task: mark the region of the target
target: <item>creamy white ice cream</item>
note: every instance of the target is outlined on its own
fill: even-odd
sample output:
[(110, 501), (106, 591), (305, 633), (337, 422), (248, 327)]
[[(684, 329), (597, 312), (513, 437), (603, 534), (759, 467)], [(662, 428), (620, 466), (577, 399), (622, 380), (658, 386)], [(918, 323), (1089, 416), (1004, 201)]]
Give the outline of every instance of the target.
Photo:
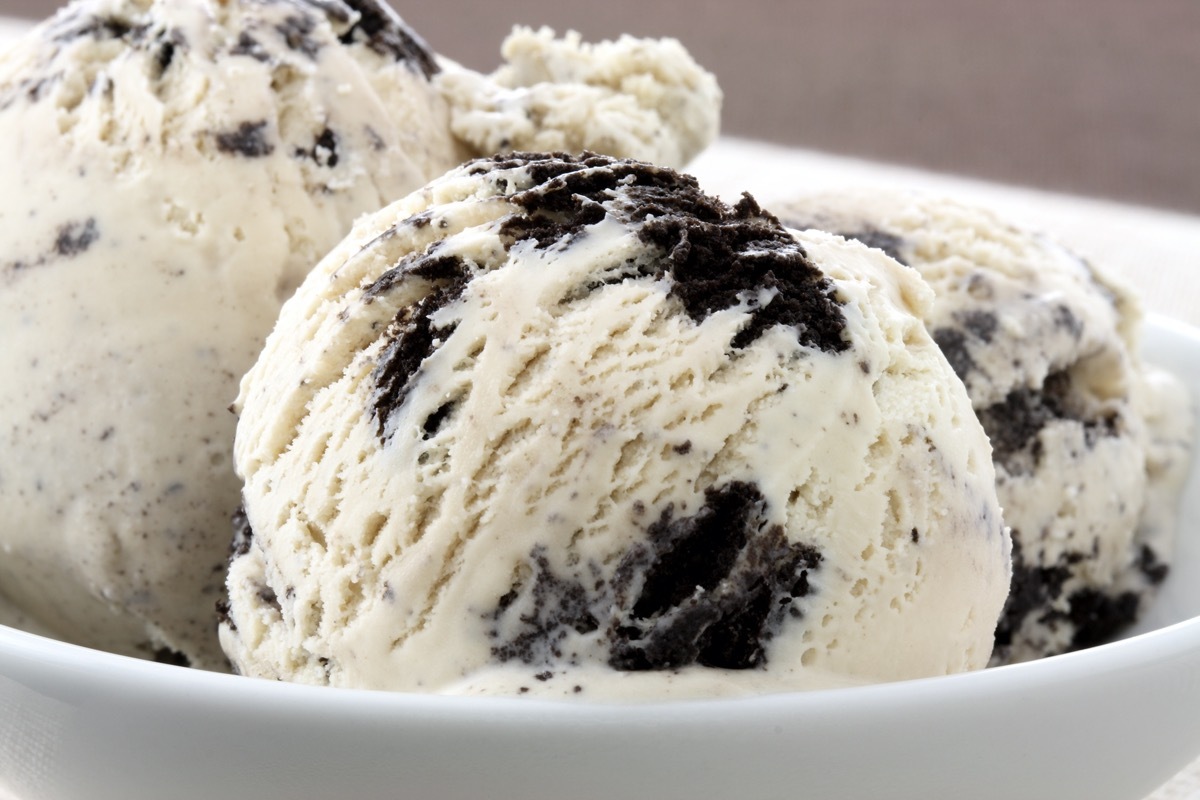
[(747, 198), (732, 209), (700, 193), (694, 180), (662, 168), (598, 157), (520, 155), (466, 165), (359, 223), (288, 301), (260, 359), (242, 382), (235, 461), (244, 484), (246, 521), (229, 574), (229, 607), (220, 634), (228, 655), (243, 674), (332, 685), (420, 691), (556, 694), (597, 698), (768, 691), (943, 674), (984, 666), (1009, 582), (1009, 541), (1001, 523), (988, 444), (961, 384), (922, 325), (932, 295), (916, 273), (865, 247), (818, 233), (795, 239)]
[[(234, 422), (227, 408), (284, 300), (316, 261), (346, 234), (354, 218), (410, 192), (493, 141), (477, 120), (468, 126), (480, 142), (456, 140), (437, 58), (385, 3), (374, 0), (157, 0), (84, 0), (48, 20), (0, 60), (0, 134), (9, 164), (0, 176), (0, 369), (0, 537), (0, 594), (63, 638), (94, 647), (213, 668), (226, 665), (216, 639), (213, 607), (221, 586), (237, 489), (229, 458)], [(673, 97), (701, 118), (703, 130), (661, 130), (653, 141), (630, 143), (636, 155), (685, 157), (714, 135), (720, 92), (676, 45), (645, 43), (633, 47), (641, 60), (625, 63), (623, 84), (639, 88), (638, 68), (657, 89), (649, 98)], [(681, 99), (691, 84), (671, 88), (656, 63), (709, 90), (692, 104)], [(580, 140), (603, 148), (623, 125), (643, 122), (607, 115), (609, 134)], [(567, 98), (574, 89), (537, 84), (529, 92)], [(513, 45), (523, 71), (536, 70), (537, 55)], [(481, 78), (480, 93), (499, 92), (499, 83)], [(608, 103), (624, 107), (616, 86)], [(554, 118), (541, 125), (584, 122)]]
[(576, 32), (557, 39), (551, 30), (517, 27), (503, 44), (504, 66), (485, 76), (448, 63), (435, 81), (452, 106), (452, 131), (480, 155), (509, 151), (594, 151), (621, 157), (637, 158), (670, 167), (682, 167), (709, 144), (717, 135), (722, 94), (714, 77), (697, 65), (682, 45), (674, 39), (654, 40), (623, 36), (615, 41), (584, 43)]
[(71, 6), (26, 37), (0, 61), (0, 136), (9, 154), (0, 189), (0, 372), (0, 499), (0, 592), (60, 635), (77, 643), (209, 667), (223, 666), (211, 611), (221, 585), (228, 524), (238, 494), (227, 454), (234, 421), (225, 409), (285, 298), (315, 261), (345, 233), (353, 219), (458, 162), (458, 149), (446, 132), (449, 112), (429, 82), (433, 57), (392, 18), (367, 16), (340, 4), (179, 2), (94, 1)]
[(1192, 432), (1186, 394), (1178, 380), (1141, 362), (1136, 351), (1141, 312), (1131, 292), (1044, 235), (1018, 229), (988, 211), (949, 200), (890, 191), (861, 190), (801, 198), (778, 209), (786, 224), (832, 231), (879, 248), (919, 271), (936, 292), (928, 326), (964, 383), (994, 447), (1000, 501), (1015, 544), (1013, 591), (997, 633), (996, 663), (1027, 660), (1105, 641), (1134, 620), (1167, 572), (1178, 491), (1185, 474)]

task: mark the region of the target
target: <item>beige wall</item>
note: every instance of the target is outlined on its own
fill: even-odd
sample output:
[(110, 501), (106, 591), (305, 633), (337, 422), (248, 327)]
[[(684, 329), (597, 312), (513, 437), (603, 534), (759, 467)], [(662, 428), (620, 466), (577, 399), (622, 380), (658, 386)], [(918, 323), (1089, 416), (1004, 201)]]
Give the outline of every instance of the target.
[[(680, 38), (704, 65), (716, 72), (726, 91), (725, 132), (1021, 183), (1200, 212), (1200, 0), (820, 0), (607, 0), (597, 3), (538, 0), (427, 0), (393, 4), (437, 49), (469, 65), (486, 70), (497, 63), (499, 40), (514, 22), (578, 29), (591, 39), (623, 32)], [(0, 0), (0, 12), (48, 13), (57, 3), (34, 0)]]

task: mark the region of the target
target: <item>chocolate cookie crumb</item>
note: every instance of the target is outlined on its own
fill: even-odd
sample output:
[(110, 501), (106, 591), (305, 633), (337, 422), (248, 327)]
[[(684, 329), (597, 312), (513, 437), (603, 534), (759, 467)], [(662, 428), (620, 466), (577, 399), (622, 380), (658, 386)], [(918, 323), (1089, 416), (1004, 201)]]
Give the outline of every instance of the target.
[(218, 624), (222, 624), (228, 627), (232, 631), (236, 632), (238, 628), (231, 615), (231, 605), (227, 598), (220, 598), (215, 603), (215, 611)]
[(216, 133), (215, 138), (218, 150), (230, 154), (243, 156), (249, 158), (263, 157), (273, 152), (275, 146), (268, 140), (266, 129), (268, 124), (266, 119), (254, 122), (242, 122), (236, 130)]
[(101, 237), (95, 218), (89, 218), (83, 221), (67, 223), (59, 228), (53, 247), (54, 251), (58, 256), (69, 257), (78, 255), (88, 250)]
[(380, 355), (371, 376), (376, 387), (371, 399), (372, 412), (377, 422), (377, 431), (380, 438), (386, 441), (389, 422), (401, 407), (418, 378), (420, 366), (453, 332), (452, 328), (436, 328), (431, 318), (436, 311), (454, 302), (466, 286), (469, 274), (463, 261), (453, 256), (433, 256), (427, 255), (407, 260), (385, 273), (363, 293), (363, 302), (369, 302), (378, 294), (388, 291), (407, 275), (433, 281), (436, 288), (418, 302), (402, 309), (390, 325), (387, 334), (388, 343)]
[(1072, 574), (1071, 566), (1081, 560), (1083, 556), (1063, 556), (1057, 564), (1046, 566), (1026, 559), (1020, 541), (1020, 531), (1014, 531), (1012, 538), (1012, 563), (1013, 569), (1010, 593), (995, 632), (995, 644), (997, 648), (1006, 648), (1010, 646), (1026, 617), (1046, 607), (1062, 595), (1063, 586)]
[(564, 244), (610, 215), (636, 229), (639, 238), (662, 252), (662, 258), (650, 264), (628, 264), (628, 271), (608, 280), (621, 280), (630, 275), (668, 275), (674, 280), (670, 292), (697, 323), (716, 311), (740, 305), (750, 311), (750, 322), (733, 337), (733, 348), (746, 348), (770, 328), (780, 324), (794, 328), (801, 344), (836, 354), (850, 348), (843, 336), (845, 321), (832, 284), (809, 262), (804, 251), (776, 218), (762, 210), (751, 196), (745, 194), (733, 208), (701, 191), (694, 178), (661, 167), (586, 153), (581, 155), (512, 153), (500, 158), (477, 162), (480, 172), (526, 167), (535, 185), (509, 198), (526, 212), (505, 221), (500, 233), (515, 242), (533, 239), (540, 248)]
[(160, 663), (183, 667), (191, 667), (191, 660), (183, 653), (168, 647), (163, 646), (154, 650), (153, 657), (154, 661)]
[(1139, 550), (1137, 566), (1139, 570), (1153, 586), (1160, 585), (1168, 575), (1170, 568), (1168, 564), (1161, 561), (1156, 553), (1150, 546), (1143, 544)]
[(314, 18), (306, 14), (294, 14), (286, 17), (282, 23), (276, 26), (276, 30), (283, 40), (288, 49), (299, 52), (311, 59), (315, 59), (321, 48), (320, 43), (311, 36), (315, 28)]
[(232, 537), (229, 549), (229, 560), (246, 554), (250, 551), (253, 534), (244, 506), (240, 506), (231, 516)]
[(755, 485), (735, 481), (721, 488), (706, 490), (706, 503), (695, 516), (675, 518), (669, 508), (648, 532), (649, 545), (636, 545), (619, 565), (614, 580), (617, 617), (610, 626), (610, 665), (621, 670), (673, 669), (691, 664), (730, 669), (760, 667), (766, 660), (765, 645), (787, 616), (799, 615), (795, 601), (810, 594), (809, 572), (818, 568), (823, 556), (812, 546), (788, 542), (780, 526), (767, 524), (765, 500)]
[(345, 4), (359, 14), (358, 20), (339, 38), (345, 45), (362, 40), (371, 49), (380, 54), (409, 63), (428, 80), (441, 70), (432, 51), (418, 35), (407, 26), (390, 6), (378, 0), (344, 0)]
[[(1117, 431), (1117, 419), (1112, 416), (1089, 418), (1071, 406), (1071, 377), (1068, 371), (1060, 371), (1047, 377), (1041, 389), (1017, 389), (1009, 393), (1003, 401), (978, 411), (977, 415), (992, 443), (994, 461), (1011, 474), (1021, 474), (1040, 464), (1042, 454), (1037, 436), (1046, 425), (1057, 420), (1075, 421), (1083, 427), (1085, 444), (1092, 446), (1099, 437), (1115, 435)], [(1033, 464), (1026, 464), (1022, 457), (1024, 453)]]
[(326, 126), (314, 139), (313, 145), (307, 149), (297, 147), (294, 151), (294, 155), (299, 158), (306, 158), (310, 159), (319, 166), (330, 168), (335, 167), (339, 162), (340, 158), (338, 152), (338, 140), (336, 134)]
[[(492, 656), (500, 661), (520, 661), (526, 664), (548, 664), (560, 661), (565, 657), (560, 646), (570, 631), (586, 634), (597, 630), (601, 625), (592, 609), (596, 599), (577, 581), (555, 575), (544, 548), (537, 548), (531, 554), (532, 577), (515, 585), (498, 600), (496, 608), (486, 616), (494, 623), (488, 632), (493, 641)], [(513, 631), (507, 637), (502, 631)]]
[(267, 63), (270, 59), (270, 55), (259, 41), (249, 33), (243, 31), (239, 33), (237, 41), (230, 50), (230, 54), (248, 56), (260, 62)]
[(1111, 595), (1089, 587), (1071, 593), (1069, 618), (1075, 629), (1072, 641), (1072, 649), (1084, 649), (1110, 641), (1121, 631), (1129, 626), (1137, 619), (1140, 602), (1139, 596), (1133, 592), (1123, 592)]
[(963, 331), (950, 327), (940, 327), (931, 331), (931, 335), (937, 345), (955, 373), (960, 379), (965, 380), (972, 370), (976, 369), (976, 363), (972, 357), (967, 346), (967, 338)]

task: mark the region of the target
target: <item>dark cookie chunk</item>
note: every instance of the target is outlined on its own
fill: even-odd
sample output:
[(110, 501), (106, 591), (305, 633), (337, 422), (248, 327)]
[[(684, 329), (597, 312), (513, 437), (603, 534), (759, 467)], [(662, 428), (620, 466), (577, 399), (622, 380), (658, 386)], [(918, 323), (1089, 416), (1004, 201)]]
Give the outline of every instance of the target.
[(176, 47), (175, 43), (169, 40), (162, 42), (155, 56), (155, 60), (158, 67), (158, 74), (160, 78), (165, 74), (174, 60)]
[[(1091, 587), (1082, 587), (1065, 597), (1065, 612), (1051, 607), (1063, 599), (1063, 586), (1087, 556), (1082, 553), (1063, 554), (1054, 565), (1040, 565), (1027, 561), (1023, 556), (1018, 532), (1013, 533), (1013, 576), (1010, 593), (995, 635), (996, 653), (1003, 655), (1012, 644), (1024, 620), (1032, 616), (1040, 623), (1054, 629), (1066, 625), (1071, 632), (1071, 650), (1083, 649), (1107, 642), (1135, 621), (1138, 615), (1140, 599), (1136, 593), (1129, 591), (1110, 594)], [(1157, 564), (1152, 554), (1142, 556)]]
[[(465, 262), (461, 258), (451, 255), (438, 255), (439, 243), (434, 243), (424, 253), (407, 256), (396, 265), (385, 272), (364, 290), (363, 303), (371, 303), (375, 298), (390, 292), (404, 279), (412, 277), (420, 278), (436, 283), (462, 283), (459, 289), (464, 288), (468, 275)], [(396, 235), (396, 229), (390, 228), (370, 242), (367, 247)], [(426, 227), (429, 219), (418, 217), (407, 221), (415, 227)]]
[(300, 158), (310, 158), (319, 166), (331, 168), (336, 166), (340, 159), (338, 152), (338, 138), (332, 130), (326, 127), (316, 136), (310, 149), (297, 148), (294, 154)]
[(480, 159), (471, 169), (472, 174), (503, 172), (524, 167), (528, 170), (532, 187), (512, 195), (510, 199), (526, 213), (508, 218), (501, 227), (501, 235), (514, 243), (532, 239), (540, 249), (568, 243), (590, 226), (603, 220), (609, 212), (604, 204), (613, 200), (625, 181), (658, 185), (668, 192), (682, 177), (669, 170), (629, 161), (623, 162), (604, 156), (586, 153), (578, 157), (561, 154), (511, 153), (496, 159)]
[(755, 485), (738, 482), (706, 491), (706, 503), (695, 516), (674, 518), (669, 508), (646, 531), (646, 542), (633, 546), (618, 564), (611, 585), (601, 578), (599, 568), (590, 567), (583, 577), (564, 578), (553, 573), (543, 547), (533, 549), (528, 577), (517, 581), (484, 618), (489, 621), (495, 659), (537, 665), (574, 660), (576, 654), (564, 652), (563, 644), (569, 635), (599, 633), (608, 648), (608, 664), (617, 670), (668, 670), (693, 664), (730, 669), (754, 668), (766, 663), (766, 645), (787, 619), (804, 615), (798, 601), (810, 593), (809, 573), (819, 568), (823, 556), (813, 547), (788, 542), (780, 526), (765, 523), (765, 501)]
[(953, 317), (962, 327), (966, 331), (983, 343), (991, 343), (999, 326), (998, 320), (995, 313), (985, 310), (973, 309), (954, 313)]
[[(694, 320), (701, 321), (712, 312), (744, 303), (751, 309), (751, 321), (733, 338), (732, 347), (745, 348), (773, 325), (793, 326), (801, 343), (829, 352), (842, 352), (850, 347), (842, 335), (846, 324), (832, 284), (808, 260), (803, 250), (781, 224), (746, 194), (733, 208), (702, 192), (695, 178), (652, 165), (591, 154), (579, 155), (514, 153), (497, 159), (478, 161), (473, 171), (480, 173), (526, 167), (536, 185), (510, 197), (526, 214), (505, 220), (500, 233), (514, 242), (533, 239), (540, 248), (567, 242), (609, 215), (636, 228), (639, 238), (664, 254), (652, 264), (629, 265), (629, 272), (610, 280), (620, 280), (628, 274), (669, 274), (673, 281), (671, 292)], [(769, 295), (760, 302), (757, 297), (761, 291)]]
[(779, 324), (795, 328), (801, 343), (833, 354), (850, 348), (842, 335), (846, 323), (831, 283), (807, 259), (805, 252), (775, 218), (763, 212), (749, 195), (745, 195), (732, 209), (696, 190), (694, 194), (678, 191), (663, 193), (651, 187), (639, 187), (629, 192), (633, 220), (645, 220), (640, 237), (665, 249), (675, 283), (671, 293), (680, 299), (692, 317), (699, 320), (714, 311), (735, 305), (741, 294), (765, 289), (775, 292), (775, 297), (753, 310), (750, 323), (733, 338), (732, 347), (739, 348), (752, 344), (764, 331)]
[(70, 257), (78, 255), (86, 251), (101, 237), (94, 217), (83, 221), (67, 223), (59, 228), (54, 244), (53, 250), (56, 255), (64, 257)]
[[(585, 634), (598, 630), (600, 624), (592, 608), (600, 603), (577, 581), (561, 578), (553, 573), (543, 547), (538, 547), (531, 553), (532, 578), (516, 585), (500, 598), (490, 617), (494, 624), (488, 632), (493, 641), (492, 655), (500, 661), (520, 661), (526, 664), (547, 664), (564, 659), (561, 644), (570, 631)], [(505, 637), (501, 632), (501, 623), (514, 614), (518, 614), (515, 623), (504, 626), (516, 631)], [(526, 603), (517, 603), (523, 595), (528, 595)]]
[(253, 122), (242, 122), (234, 131), (219, 132), (215, 134), (216, 143), (219, 151), (251, 158), (266, 156), (273, 152), (274, 146), (268, 138), (267, 131), (268, 122), (264, 120)]
[(271, 57), (267, 50), (263, 46), (260, 41), (246, 31), (241, 31), (233, 47), (229, 50), (232, 55), (242, 55), (250, 57), (258, 61), (265, 63), (270, 61)]
[(228, 598), (222, 597), (215, 602), (214, 608), (218, 625), (225, 625), (232, 631), (237, 632), (237, 626), (232, 616), (232, 609)]
[(357, 20), (340, 38), (341, 43), (350, 44), (360, 41), (379, 54), (406, 62), (428, 79), (440, 71), (433, 52), (423, 40), (407, 26), (390, 6), (380, 0), (345, 0), (345, 4), (359, 15)]
[(1160, 560), (1156, 551), (1147, 545), (1143, 544), (1138, 554), (1137, 566), (1139, 570), (1151, 585), (1159, 585), (1164, 581), (1170, 570), (1170, 566)]
[(1090, 448), (1100, 437), (1116, 435), (1118, 419), (1111, 415), (1088, 419), (1073, 407), (1071, 396), (1071, 375), (1066, 371), (1060, 371), (1047, 377), (1041, 389), (1020, 389), (1010, 392), (1003, 401), (976, 412), (992, 444), (994, 461), (1012, 474), (1020, 474), (1028, 469), (1020, 456), (1026, 452), (1031, 456), (1034, 469), (1041, 463), (1042, 451), (1036, 435), (1048, 424), (1058, 420), (1072, 420), (1083, 426), (1085, 442)]
[(975, 309), (965, 311), (955, 312), (952, 316), (956, 326), (942, 326), (932, 330), (931, 336), (959, 378), (964, 380), (978, 367), (971, 353), (971, 347), (977, 343), (988, 344), (992, 342), (999, 325), (996, 315), (989, 311)]
[(1024, 620), (1032, 614), (1040, 613), (1061, 596), (1064, 584), (1071, 577), (1073, 565), (1082, 560), (1082, 556), (1063, 557), (1058, 564), (1042, 565), (1025, 560), (1018, 532), (1014, 530), (1012, 542), (1012, 559), (1013, 571), (1010, 592), (995, 634), (995, 643), (998, 651), (1010, 647)]
[(183, 667), (191, 667), (191, 660), (183, 653), (164, 646), (155, 649), (153, 653), (153, 659), (155, 662), (173, 665)]
[(802, 614), (795, 601), (809, 594), (808, 574), (823, 560), (819, 552), (808, 545), (788, 543), (781, 526), (767, 524), (765, 501), (755, 485), (736, 482), (706, 492), (706, 505), (693, 517), (673, 518), (669, 508), (648, 531), (648, 544), (635, 546), (618, 567), (614, 579), (616, 618), (610, 625), (610, 665), (621, 670), (672, 669), (692, 664), (731, 669), (755, 668), (766, 662), (765, 645), (787, 617)]
[(1071, 594), (1069, 599), (1070, 609), (1068, 617), (1074, 628), (1071, 649), (1084, 649), (1108, 642), (1137, 619), (1140, 603), (1140, 597), (1133, 592), (1123, 592), (1116, 594), (1108, 594), (1092, 588), (1083, 588)]
[(418, 302), (404, 308), (392, 322), (386, 334), (388, 341), (372, 373), (372, 380), (376, 387), (371, 400), (372, 412), (377, 422), (377, 433), (386, 442), (389, 421), (402, 406), (419, 377), (420, 365), (452, 334), (452, 329), (436, 329), (431, 317), (437, 310), (454, 302), (468, 284), (469, 275), (465, 262), (455, 256), (436, 256), (436, 248), (431, 248), (432, 252), (405, 259), (401, 264), (385, 273), (364, 292), (364, 302), (371, 302), (372, 298), (387, 291), (404, 277), (416, 277), (431, 281), (434, 289)]
[(51, 35), (55, 41), (66, 42), (87, 37), (98, 40), (122, 38), (126, 38), (138, 33), (140, 29), (127, 20), (114, 16), (101, 16), (68, 10), (59, 15), (52, 22)]
[(937, 345), (957, 376), (961, 379), (965, 379), (971, 371), (976, 368), (976, 364), (971, 355), (967, 342), (967, 336), (963, 331), (952, 327), (940, 327), (932, 330), (931, 335)]
[(1056, 305), (1053, 312), (1054, 326), (1061, 330), (1065, 330), (1070, 333), (1073, 338), (1077, 340), (1081, 338), (1084, 326), (1082, 321), (1069, 307), (1061, 303)]
[[(230, 519), (232, 534), (227, 558), (231, 562), (238, 557), (246, 555), (250, 550), (253, 537), (253, 532), (244, 506), (239, 506), (233, 513)], [(232, 616), (232, 609), (227, 594), (223, 591), (223, 596), (215, 602), (215, 611), (218, 624), (223, 624), (227, 626), (233, 631), (237, 631), (237, 626)]]
[(253, 536), (253, 532), (244, 506), (239, 506), (237, 510), (232, 514), (231, 519), (232, 536), (229, 549), (229, 560), (249, 553)]
[(154, 57), (160, 79), (166, 74), (175, 60), (177, 53), (187, 48), (187, 40), (181, 31), (175, 30), (160, 31), (154, 42), (155, 52)]
[(457, 406), (457, 401), (452, 400), (442, 404), (431, 414), (426, 419), (422, 425), (423, 434), (423, 438), (428, 439), (434, 437), (448, 418), (452, 416)]
[(301, 53), (311, 59), (315, 59), (323, 44), (312, 36), (316, 26), (313, 17), (306, 14), (293, 14), (286, 17), (283, 22), (274, 27), (283, 40), (286, 47), (290, 50)]
[(257, 594), (259, 598), (263, 603), (272, 608), (277, 612), (282, 612), (282, 608), (277, 595), (274, 589), (267, 585), (263, 585), (259, 587)]

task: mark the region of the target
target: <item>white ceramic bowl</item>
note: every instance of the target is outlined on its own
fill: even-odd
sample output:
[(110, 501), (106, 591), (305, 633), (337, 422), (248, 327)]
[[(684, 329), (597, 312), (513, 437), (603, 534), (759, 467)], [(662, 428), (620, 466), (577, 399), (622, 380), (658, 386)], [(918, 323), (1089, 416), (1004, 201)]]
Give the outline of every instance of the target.
[[(847, 689), (740, 699), (625, 706), (403, 695), (288, 685), (192, 671), (105, 654), (0, 627), (0, 798), (17, 800), (185, 798), (498, 798), (744, 798), (1073, 798), (1139, 800), (1200, 754), (1200, 472), (1194, 468), (1185, 491), (1176, 566), (1149, 614), (1132, 637), (1083, 652), (966, 675)], [(1200, 332), (1157, 319), (1148, 327), (1146, 348), (1150, 359), (1184, 377), (1200, 397)]]

